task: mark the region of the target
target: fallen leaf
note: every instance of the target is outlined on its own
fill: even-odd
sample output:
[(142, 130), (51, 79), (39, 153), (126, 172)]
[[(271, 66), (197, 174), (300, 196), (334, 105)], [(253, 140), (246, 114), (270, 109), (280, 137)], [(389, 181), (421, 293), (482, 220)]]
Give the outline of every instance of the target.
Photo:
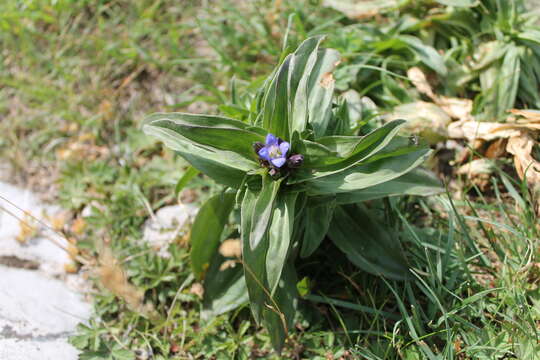
[(224, 241), (223, 242), (219, 248), (219, 252), (222, 256), (227, 257), (233, 257), (240, 258), (242, 253), (240, 239), (228, 239)]
[(22, 244), (26, 244), (30, 240), (35, 237), (38, 233), (38, 227), (34, 224), (32, 216), (25, 211), (24, 218), (19, 221), (19, 225), (20, 229), (19, 233), (16, 237), (17, 241)]
[(372, 17), (382, 12), (396, 8), (400, 5), (400, 1), (396, 0), (323, 0), (323, 6), (332, 8), (343, 13), (348, 17), (352, 19), (363, 19)]
[(457, 174), (462, 175), (475, 176), (483, 174), (491, 174), (495, 169), (492, 161), (487, 159), (476, 159), (458, 168)]
[(511, 109), (510, 112), (511, 113), (515, 115), (523, 117), (527, 120), (533, 122), (540, 122), (540, 110), (531, 110), (515, 109)]
[(129, 307), (136, 311), (143, 312), (144, 310), (143, 300), (144, 292), (136, 287), (128, 281), (127, 275), (117, 259), (114, 256), (110, 248), (104, 247), (100, 253), (99, 260), (98, 274), (101, 281), (105, 288), (112, 292), (112, 293), (125, 301)]
[(77, 264), (75, 262), (72, 262), (64, 264), (64, 271), (69, 274), (73, 274), (78, 272), (79, 268)]
[(473, 120), (472, 112), (473, 108), (473, 101), (469, 99), (449, 97), (437, 95), (435, 94), (424, 73), (419, 67), (412, 67), (407, 72), (408, 77), (419, 92), (428, 96), (431, 100), (451, 117), (458, 120), (469, 121)]
[(473, 101), (469, 99), (455, 98), (442, 96), (438, 96), (435, 102), (439, 106), (451, 117), (460, 120), (471, 121), (474, 119), (472, 115), (473, 105)]
[(534, 198), (536, 199), (537, 205), (536, 212), (540, 214), (540, 162), (533, 158), (532, 153), (536, 141), (529, 132), (523, 132), (518, 136), (512, 137), (508, 140), (507, 151), (514, 156), (514, 164), (519, 177), (523, 180), (525, 179), (529, 185)]
[(500, 138), (490, 143), (487, 149), (484, 154), (486, 158), (492, 159), (496, 159), (502, 157), (505, 153), (506, 155), (506, 146), (507, 140), (504, 138)]
[(419, 92), (428, 96), (432, 99), (436, 97), (433, 91), (431, 86), (427, 80), (427, 78), (424, 73), (420, 68), (416, 67), (411, 67), (407, 72), (408, 77)]
[(74, 234), (79, 235), (81, 235), (85, 229), (86, 228), (86, 224), (85, 220), (81, 217), (77, 217), (73, 222), (71, 226), (71, 230)]
[(199, 283), (193, 283), (193, 284), (190, 289), (190, 293), (195, 295), (202, 299), (202, 298), (204, 294), (204, 290), (203, 286)]
[(234, 268), (236, 266), (237, 262), (238, 261), (232, 260), (226, 260), (221, 264), (219, 269), (220, 271), (224, 271), (230, 268)]
[(448, 127), (448, 134), (450, 138), (466, 139), (472, 142), (476, 139), (480, 139), (488, 141), (494, 140), (498, 138), (507, 138), (515, 136), (519, 136), (520, 133), (519, 128), (515, 128), (514, 126), (504, 126), (500, 123), (471, 121), (459, 121), (451, 123)]
[(434, 144), (444, 139), (448, 136), (447, 127), (451, 122), (451, 118), (439, 107), (433, 103), (421, 101), (400, 105), (394, 108), (392, 113), (387, 118), (388, 120), (399, 119), (403, 119), (408, 120), (404, 127), (405, 132), (419, 135), (430, 143)]

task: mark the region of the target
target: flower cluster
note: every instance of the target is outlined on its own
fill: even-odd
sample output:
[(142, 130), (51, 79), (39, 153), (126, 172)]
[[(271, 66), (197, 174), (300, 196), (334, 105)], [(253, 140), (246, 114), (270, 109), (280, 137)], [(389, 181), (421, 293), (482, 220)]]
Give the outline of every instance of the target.
[(262, 166), (270, 168), (269, 173), (272, 177), (290, 169), (299, 167), (303, 162), (303, 155), (299, 154), (295, 154), (288, 156), (287, 155), (290, 149), (290, 144), (270, 133), (266, 136), (265, 143), (257, 142), (253, 144), (254, 149), (259, 157)]

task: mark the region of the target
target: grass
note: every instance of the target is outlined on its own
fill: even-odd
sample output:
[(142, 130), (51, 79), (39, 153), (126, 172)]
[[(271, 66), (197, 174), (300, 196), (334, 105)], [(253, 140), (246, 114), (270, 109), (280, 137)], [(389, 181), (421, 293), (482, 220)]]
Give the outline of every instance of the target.
[[(442, 196), (431, 198), (406, 198), (369, 204), (372, 213), (397, 233), (409, 256), (414, 279), (402, 284), (360, 272), (329, 243), (300, 266), (307, 289), (294, 330), (281, 357), (272, 352), (267, 334), (254, 324), (246, 307), (206, 322), (199, 317), (202, 304), (188, 261), (189, 247), (180, 239), (169, 248), (170, 258), (162, 258), (141, 242), (143, 222), (157, 209), (178, 202), (173, 190), (187, 164), (139, 132), (141, 118), (149, 112), (183, 110), (202, 112), (232, 111), (229, 101), (229, 79), (234, 75), (239, 88), (253, 87), (276, 64), (285, 46), (292, 48), (309, 34), (329, 33), (328, 44), (345, 53), (341, 71), (335, 74), (339, 90), (353, 89), (372, 98), (383, 114), (399, 104), (423, 99), (406, 78), (406, 69), (418, 64), (433, 76), (440, 65), (450, 66), (466, 58), (480, 44), (458, 36), (454, 40), (440, 35), (444, 26), (400, 30), (399, 36), (416, 36), (436, 51), (454, 41), (452, 56), (441, 59), (398, 43), (384, 43), (397, 34), (391, 26), (403, 16), (435, 16), (438, 8), (425, 15), (423, 6), (385, 15), (382, 26), (368, 22), (360, 25), (310, 0), (288, 3), (258, 1), (250, 6), (221, 1), (210, 7), (205, 1), (186, 2), (138, 0), (88, 1), (4, 1), (0, 6), (0, 43), (4, 57), (0, 77), (0, 130), (6, 135), (0, 139), (0, 157), (11, 165), (15, 180), (30, 183), (71, 211), (73, 222), (84, 214), (85, 231), (74, 233), (80, 253), (95, 261), (87, 268), (95, 281), (94, 316), (71, 340), (85, 359), (206, 358), (225, 359), (276, 358), (335, 359), (534, 359), (539, 350), (540, 295), (539, 286), (540, 264), (538, 219), (526, 185), (516, 180), (512, 173), (500, 172), (493, 176), (488, 191), (480, 191), (466, 178), (458, 186), (466, 196)], [(495, 96), (482, 89), (481, 74), (475, 71), (465, 87), (459, 87), (459, 74), (451, 72), (436, 88), (441, 94), (474, 98), (476, 112), (482, 116), (495, 116), (498, 110), (486, 108), (484, 99)], [(198, 202), (219, 190), (209, 180), (197, 176), (187, 187), (196, 191)], [(534, 96), (518, 91), (517, 104), (534, 106)], [(107, 274), (117, 274), (120, 265), (130, 282), (107, 281)], [(483, 41), (492, 40), (497, 29), (487, 29)], [(369, 114), (368, 123), (377, 122), (377, 114)], [(107, 257), (104, 248), (111, 248), (113, 257)]]

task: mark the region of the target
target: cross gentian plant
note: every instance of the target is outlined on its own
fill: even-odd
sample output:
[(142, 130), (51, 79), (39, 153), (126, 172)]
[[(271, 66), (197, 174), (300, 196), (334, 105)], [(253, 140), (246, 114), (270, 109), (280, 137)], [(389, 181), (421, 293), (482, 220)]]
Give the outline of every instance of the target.
[[(321, 37), (314, 37), (303, 42), (294, 53), (288, 55), (254, 96), (240, 99), (233, 90), (233, 103), (221, 108), (236, 118), (175, 113), (160, 113), (149, 116), (144, 127), (145, 132), (160, 139), (199, 170), (229, 189), (207, 201), (199, 211), (191, 232), (191, 261), (194, 274), (205, 283), (204, 316), (211, 316), (230, 310), (248, 301), (255, 319), (266, 326), (276, 349), (280, 349), (291, 325), (297, 302), (295, 260), (312, 255), (324, 239), (331, 241), (346, 254), (350, 261), (365, 271), (395, 279), (404, 279), (408, 271), (406, 259), (396, 238), (374, 234), (376, 229), (369, 221), (370, 216), (359, 203), (363, 201), (404, 194), (426, 195), (440, 191), (439, 183), (426, 172), (417, 169), (430, 152), (396, 135), (404, 120), (391, 121), (363, 136), (358, 136), (357, 121), (349, 115), (349, 102), (333, 97), (334, 87), (332, 72), (339, 60), (339, 55), (334, 49), (320, 49)], [(238, 231), (242, 242), (242, 266), (228, 267), (232, 258), (224, 257), (218, 250), (221, 241), (229, 235), (225, 230), (233, 211), (239, 211)]]

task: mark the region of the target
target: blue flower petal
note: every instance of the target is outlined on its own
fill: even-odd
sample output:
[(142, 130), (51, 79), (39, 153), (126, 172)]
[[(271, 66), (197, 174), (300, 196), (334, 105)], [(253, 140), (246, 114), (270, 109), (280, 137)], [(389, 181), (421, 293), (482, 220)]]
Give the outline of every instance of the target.
[(276, 158), (271, 160), (272, 164), (278, 168), (284, 165), (286, 161), (285, 157), (280, 157), (282, 158)]
[(263, 159), (269, 161), (271, 160), (269, 156), (269, 151), (267, 147), (264, 147), (259, 150), (258, 155)]
[(290, 144), (287, 142), (283, 141), (279, 146), (281, 153), (284, 157), (286, 155), (290, 147)]
[(277, 145), (278, 141), (278, 138), (273, 135), (274, 134), (268, 133), (266, 137), (266, 144), (264, 145)]

